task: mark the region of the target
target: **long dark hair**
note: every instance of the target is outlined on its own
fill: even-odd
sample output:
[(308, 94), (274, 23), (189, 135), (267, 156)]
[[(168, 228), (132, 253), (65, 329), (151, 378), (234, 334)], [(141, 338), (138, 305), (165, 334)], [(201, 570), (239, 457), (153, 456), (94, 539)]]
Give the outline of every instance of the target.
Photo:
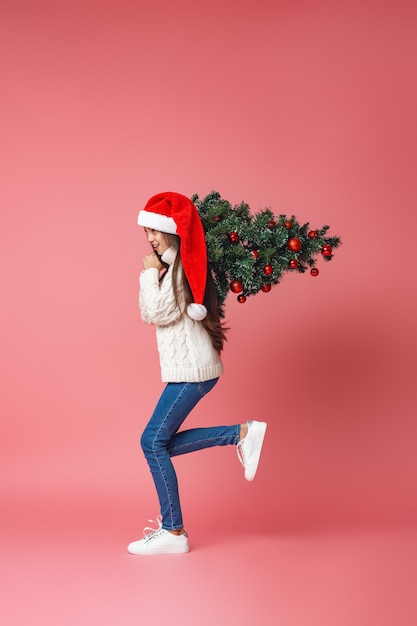
[[(219, 315), (219, 309), (217, 295), (214, 281), (209, 264), (207, 266), (207, 278), (203, 305), (207, 308), (207, 316), (200, 322), (208, 333), (215, 350), (220, 353), (223, 349), (226, 339), (226, 332), (228, 329), (222, 322)], [(177, 277), (181, 267), (180, 247), (181, 243), (180, 238), (176, 235), (168, 234), (164, 233), (167, 243), (177, 249), (178, 253), (174, 262), (173, 269), (173, 284), (174, 296), (177, 304), (179, 304), (178, 282)], [(192, 292), (184, 271), (182, 271), (182, 281), (181, 288), (182, 288), (187, 306), (193, 302)]]

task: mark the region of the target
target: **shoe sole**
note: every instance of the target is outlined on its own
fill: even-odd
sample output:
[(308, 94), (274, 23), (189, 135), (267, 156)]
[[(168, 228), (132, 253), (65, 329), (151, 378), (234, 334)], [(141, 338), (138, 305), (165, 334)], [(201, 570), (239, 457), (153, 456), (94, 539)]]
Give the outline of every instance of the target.
[(138, 552), (140, 551), (134, 552), (129, 550), (127, 551), (131, 554), (143, 556), (158, 555), (182, 554), (188, 553), (189, 551), (189, 547), (185, 548), (187, 549), (183, 548), (179, 549), (178, 548), (174, 549), (165, 550), (161, 548), (160, 551), (154, 551)]
[(135, 547), (130, 545), (126, 548), (130, 554), (139, 555), (155, 555), (182, 554), (190, 552), (189, 544), (177, 546), (173, 545), (160, 547), (159, 549), (156, 547), (146, 550), (144, 546), (139, 546), (141, 547), (135, 549)]
[(255, 448), (257, 452), (254, 463), (251, 465), (250, 472), (245, 471), (245, 477), (247, 481), (252, 481), (256, 474), (262, 450), (264, 438), (266, 433), (267, 423), (263, 422), (259, 422), (257, 426), (257, 432), (255, 442)]

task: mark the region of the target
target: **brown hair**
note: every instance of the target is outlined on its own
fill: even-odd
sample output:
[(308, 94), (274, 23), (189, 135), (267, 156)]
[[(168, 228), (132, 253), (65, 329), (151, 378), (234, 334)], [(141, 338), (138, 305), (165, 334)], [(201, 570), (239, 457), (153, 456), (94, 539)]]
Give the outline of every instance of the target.
[[(217, 296), (214, 280), (209, 265), (207, 266), (207, 277), (204, 300), (204, 305), (207, 310), (207, 316), (200, 322), (208, 333), (215, 350), (220, 353), (223, 349), (226, 339), (226, 331), (228, 330), (220, 320)], [(175, 301), (179, 304), (178, 283), (177, 277), (181, 266), (180, 247), (181, 243), (180, 238), (176, 235), (164, 233), (167, 243), (177, 249), (178, 251), (173, 267), (173, 286)], [(193, 302), (192, 292), (184, 271), (182, 271), (182, 288), (187, 306)]]

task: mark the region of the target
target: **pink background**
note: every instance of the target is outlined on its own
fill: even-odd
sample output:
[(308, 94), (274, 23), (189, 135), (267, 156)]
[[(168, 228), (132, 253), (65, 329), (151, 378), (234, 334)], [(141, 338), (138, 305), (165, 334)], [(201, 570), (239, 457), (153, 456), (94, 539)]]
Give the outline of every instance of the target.
[[(416, 11), (411, 1), (353, 2), (245, 0), (180, 1), (78, 0), (70, 2), (3, 0), (0, 5), (1, 91), (0, 277), (1, 389), (2, 622), (6, 624), (156, 624), (253, 624), (293, 626), (410, 626), (416, 624), (417, 489), (415, 398), (416, 305), (413, 243), (416, 231)], [(224, 357), (226, 373), (215, 390), (190, 417), (188, 425), (232, 423), (254, 418), (267, 420), (269, 428), (259, 472), (253, 485), (245, 482), (234, 449), (218, 449), (176, 459), (192, 552), (184, 558), (134, 559), (124, 548), (159, 511), (151, 479), (137, 441), (161, 390), (154, 330), (139, 321), (137, 279), (147, 245), (135, 219), (149, 196), (168, 189), (203, 196), (214, 188), (233, 203), (246, 200), (254, 212), (267, 206), (319, 227), (326, 223), (344, 241), (331, 264), (319, 263), (320, 277), (290, 276), (269, 294), (260, 294), (241, 305), (230, 295), (226, 316), (231, 329)]]

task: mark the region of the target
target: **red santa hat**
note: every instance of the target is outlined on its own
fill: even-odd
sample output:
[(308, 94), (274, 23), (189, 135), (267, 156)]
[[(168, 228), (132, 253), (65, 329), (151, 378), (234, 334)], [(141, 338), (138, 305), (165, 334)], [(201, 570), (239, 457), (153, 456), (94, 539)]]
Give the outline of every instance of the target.
[(138, 221), (139, 225), (166, 233), (179, 235), (181, 241), (180, 254), (184, 272), (190, 286), (194, 302), (188, 306), (187, 313), (193, 319), (199, 321), (205, 318), (207, 314), (207, 310), (203, 303), (205, 292), (207, 276), (207, 252), (205, 235), (202, 223), (196, 207), (187, 197), (175, 192), (164, 192), (150, 198), (144, 208), (139, 212)]

